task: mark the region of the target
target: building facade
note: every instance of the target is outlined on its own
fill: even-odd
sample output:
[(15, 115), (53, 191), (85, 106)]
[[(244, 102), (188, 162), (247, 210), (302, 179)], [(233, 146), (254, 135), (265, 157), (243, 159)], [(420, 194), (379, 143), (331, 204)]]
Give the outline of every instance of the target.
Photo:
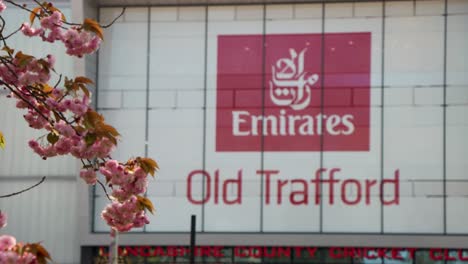
[[(154, 203), (157, 211), (148, 226), (119, 237), (123, 254), (132, 263), (187, 263), (191, 215), (196, 215), (197, 262), (213, 263), (468, 263), (468, 181), (466, 157), (468, 153), (468, 43), (468, 1), (460, 0), (348, 1), (148, 1), (89, 0), (68, 3), (75, 20), (92, 16), (105, 25), (120, 17), (105, 32), (105, 40), (99, 53), (80, 62), (68, 62), (76, 75), (86, 74), (96, 80), (95, 102), (97, 109), (123, 134), (114, 158), (125, 159), (134, 156), (148, 156), (157, 159), (161, 168), (155, 180), (151, 180), (147, 195)], [(64, 172), (57, 172), (59, 183), (70, 185), (58, 200), (63, 211), (72, 208), (72, 213), (59, 214), (48, 224), (60, 227), (65, 236), (74, 241), (64, 243), (73, 249), (73, 254), (60, 253), (59, 246), (51, 245), (59, 263), (99, 263), (105, 259), (110, 232), (99, 216), (107, 198), (100, 188), (89, 189), (75, 178), (78, 166), (71, 161)], [(13, 170), (2, 172), (2, 179), (13, 180)]]

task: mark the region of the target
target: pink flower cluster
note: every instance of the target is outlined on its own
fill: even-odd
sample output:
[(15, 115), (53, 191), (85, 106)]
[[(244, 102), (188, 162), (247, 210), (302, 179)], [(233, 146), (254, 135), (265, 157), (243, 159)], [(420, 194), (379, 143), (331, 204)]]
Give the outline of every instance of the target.
[(17, 252), (11, 251), (0, 251), (0, 263), (5, 264), (38, 264), (37, 257), (32, 254), (28, 252), (24, 252), (21, 256)]
[(123, 202), (114, 201), (105, 208), (101, 215), (108, 225), (112, 227), (116, 230), (120, 232), (124, 232), (136, 227), (141, 227), (149, 223), (149, 221), (145, 213), (145, 211), (140, 208), (137, 197), (133, 195), (131, 197)]
[(121, 189), (114, 189), (112, 195), (120, 200), (128, 199), (131, 195), (136, 194), (141, 194), (145, 193), (148, 184), (147, 179), (147, 174), (142, 168), (135, 164), (131, 164), (131, 169), (124, 165), (120, 164), (115, 160), (110, 160), (106, 162), (104, 167), (101, 167), (99, 171), (105, 176), (107, 181), (114, 186), (119, 186)]
[[(155, 161), (147, 158), (136, 158), (123, 163), (111, 159), (110, 155), (117, 143), (118, 132), (111, 126), (105, 123), (103, 117), (90, 108), (90, 93), (86, 85), (93, 82), (85, 77), (78, 77), (73, 80), (66, 78), (64, 82), (53, 87), (48, 84), (54, 71), (55, 59), (51, 54), (41, 59), (6, 48), (8, 54), (0, 64), (0, 79), (5, 86), (12, 91), (11, 97), (17, 99), (16, 107), (27, 111), (23, 117), (31, 128), (45, 130), (47, 134), (28, 142), (30, 148), (44, 159), (61, 155), (70, 155), (82, 160), (83, 166), (79, 175), (88, 185), (94, 185), (98, 182), (103, 185), (97, 178), (102, 175), (111, 191), (111, 203), (102, 211), (102, 217), (113, 230), (123, 232), (149, 223), (145, 210), (153, 211), (153, 206), (149, 200), (143, 197), (148, 185), (148, 174), (154, 175), (157, 165)], [(60, 12), (51, 5), (47, 5), (48, 11), (39, 11), (40, 27), (34, 28), (25, 22), (20, 29), (28, 37), (38, 37), (47, 42), (62, 41), (67, 49), (67, 54), (80, 57), (98, 50), (102, 36), (102, 28), (93, 20), (86, 19), (81, 27), (74, 26), (67, 28)], [(10, 240), (4, 236), (4, 246), (0, 248), (0, 263), (32, 263), (26, 254), (12, 260)], [(6, 216), (0, 212), (0, 228), (6, 225)], [(0, 13), (2, 10), (2, 0), (0, 0)]]
[(99, 170), (105, 177), (107, 182), (109, 182), (113, 188), (112, 195), (115, 199), (112, 204), (107, 206), (102, 213), (102, 217), (106, 221), (108, 225), (121, 232), (127, 231), (134, 227), (141, 227), (149, 222), (144, 210), (140, 206), (136, 195), (145, 194), (148, 183), (147, 180), (147, 173), (133, 161), (131, 161), (124, 165), (115, 160), (109, 160)]
[[(0, 235), (0, 263), (5, 264), (34, 264), (38, 263), (36, 256), (30, 253), (25, 252), (21, 255), (17, 253), (14, 249), (17, 243), (15, 237), (7, 235)], [(5, 214), (0, 211), (0, 229), (6, 226), (7, 220), (6, 214)]]
[(38, 262), (36, 256), (28, 252), (24, 252), (21, 254), (13, 250), (16, 245), (16, 240), (14, 237), (7, 235), (2, 235), (0, 238), (0, 263), (5, 264), (37, 264)]
[[(31, 127), (38, 129), (44, 129), (49, 132), (48, 137), (52, 135), (54, 140), (39, 140), (30, 140), (29, 145), (35, 153), (45, 158), (61, 155), (71, 155), (77, 158), (87, 160), (103, 160), (104, 162), (86, 166), (80, 171), (80, 177), (88, 184), (93, 185), (97, 183), (98, 177), (97, 171), (104, 176), (108, 184), (112, 189), (113, 201), (102, 212), (103, 219), (115, 230), (123, 232), (135, 227), (141, 227), (149, 222), (144, 208), (139, 205), (138, 197), (146, 192), (148, 184), (148, 172), (143, 169), (137, 160), (130, 160), (123, 165), (116, 160), (107, 160), (110, 156), (111, 151), (115, 148), (115, 144), (107, 137), (95, 137), (91, 142), (89, 135), (93, 135), (93, 131), (89, 129), (77, 131), (76, 127), (84, 128), (85, 115), (89, 109), (89, 99), (85, 93), (80, 96), (76, 94), (68, 95), (62, 90), (55, 88), (50, 91), (51, 95), (43, 102), (36, 97), (28, 93), (28, 89), (22, 89), (22, 97), (27, 99), (27, 103), (18, 97), (17, 108), (28, 108), (25, 119)], [(50, 122), (51, 117), (58, 113), (68, 117), (71, 122), (64, 119), (54, 122)], [(38, 109), (42, 115), (37, 112)]]
[(2, 63), (0, 66), (0, 75), (3, 81), (9, 84), (17, 86), (25, 86), (32, 85), (38, 83), (46, 83), (51, 79), (50, 70), (54, 68), (55, 59), (52, 55), (48, 55), (46, 58), (40, 59), (36, 59), (31, 56), (22, 55), (16, 57), (12, 60), (10, 64)]
[[(56, 88), (51, 91), (52, 95), (42, 102), (30, 94), (29, 90), (25, 89), (20, 89), (22, 99), (15, 95), (18, 99), (17, 108), (27, 108), (29, 112), (23, 116), (31, 128), (39, 129), (45, 129), (54, 134), (57, 138), (56, 142), (50, 143), (40, 144), (38, 140), (30, 140), (29, 145), (36, 153), (44, 158), (70, 154), (78, 158), (83, 159), (106, 158), (114, 148), (115, 144), (105, 137), (96, 139), (91, 145), (87, 138), (90, 131), (85, 131), (81, 133), (77, 133), (75, 129), (82, 121), (82, 117), (90, 108), (90, 99), (85, 94), (81, 98), (73, 97), (64, 94), (62, 90)], [(75, 120), (75, 127), (70, 121), (60, 120), (55, 123), (50, 122), (50, 117), (54, 114), (60, 114), (63, 116), (72, 116), (71, 120)], [(26, 98), (28, 103), (22, 100)]]
[(51, 15), (41, 18), (40, 22), (41, 26), (40, 28), (33, 28), (27, 23), (23, 23), (21, 30), (23, 34), (30, 37), (39, 36), (45, 41), (49, 42), (62, 41), (65, 45), (67, 54), (79, 57), (82, 57), (83, 55), (92, 53), (98, 49), (101, 42), (101, 39), (96, 35), (75, 26), (67, 29), (63, 28), (62, 14), (58, 11), (54, 11)]

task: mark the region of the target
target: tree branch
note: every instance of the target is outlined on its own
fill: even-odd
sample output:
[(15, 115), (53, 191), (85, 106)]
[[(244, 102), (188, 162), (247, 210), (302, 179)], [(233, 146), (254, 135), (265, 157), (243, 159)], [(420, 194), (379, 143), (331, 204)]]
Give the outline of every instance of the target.
[(22, 193), (23, 193), (32, 189), (36, 187), (44, 182), (46, 178), (46, 176), (43, 176), (41, 180), (39, 182), (32, 186), (23, 190), (9, 194), (0, 196), (0, 198), (6, 198), (21, 194)]
[(111, 202), (112, 200), (109, 195), (106, 188), (105, 187), (103, 183), (99, 180), (97, 180), (97, 181), (101, 186), (107, 197)]
[(124, 7), (119, 15), (115, 18), (114, 19), (112, 22), (106, 25), (101, 25), (102, 28), (107, 28), (111, 26), (125, 13), (126, 7)]

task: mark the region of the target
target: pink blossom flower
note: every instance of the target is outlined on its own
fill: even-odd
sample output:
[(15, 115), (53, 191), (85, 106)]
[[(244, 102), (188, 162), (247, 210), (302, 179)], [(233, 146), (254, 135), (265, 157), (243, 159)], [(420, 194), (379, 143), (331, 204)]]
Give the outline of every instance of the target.
[(63, 23), (61, 19), (62, 14), (60, 12), (56, 11), (55, 11), (49, 16), (45, 17), (41, 19), (41, 26), (46, 29), (53, 29), (62, 25)]
[(87, 184), (91, 184), (92, 185), (96, 184), (97, 180), (96, 173), (93, 169), (82, 169), (80, 172), (80, 176)]
[(23, 23), (21, 29), (22, 33), (26, 36), (31, 37), (40, 35), (45, 31), (41, 28), (35, 29), (31, 27), (28, 23)]
[(5, 264), (18, 264), (19, 260), (19, 257), (17, 253), (12, 251), (0, 251), (0, 263)]
[(16, 240), (14, 237), (7, 235), (4, 235), (0, 236), (0, 251), (8, 250), (12, 248), (15, 244), (16, 246)]
[(56, 151), (58, 155), (64, 155), (70, 153), (72, 146), (72, 140), (64, 137), (60, 137), (60, 139), (54, 144), (55, 150)]
[(1, 0), (0, 1), (0, 12), (3, 12), (6, 8), (6, 7), (5, 3)]
[(6, 226), (7, 224), (7, 215), (4, 213), (0, 211), (0, 229)]
[(36, 256), (28, 252), (24, 252), (19, 258), (18, 262), (16, 263), (21, 264), (38, 264), (38, 262)]
[(61, 120), (55, 124), (54, 128), (63, 136), (68, 138), (73, 136), (77, 134), (76, 133), (72, 126), (66, 123), (65, 121)]

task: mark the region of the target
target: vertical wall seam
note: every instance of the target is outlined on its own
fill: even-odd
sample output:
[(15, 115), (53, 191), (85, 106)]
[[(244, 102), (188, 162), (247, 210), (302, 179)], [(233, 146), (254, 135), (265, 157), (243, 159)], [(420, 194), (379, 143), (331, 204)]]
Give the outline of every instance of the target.
[[(325, 2), (322, 2), (322, 10), (321, 41), (321, 77), (322, 75), (321, 82), (321, 100), (320, 105), (321, 113), (324, 114), (324, 101), (325, 95), (324, 97), (325, 71), (325, 50), (326, 52), (325, 45), (325, 10), (326, 6)], [(320, 193), (319, 197), (320, 201), (320, 210), (319, 229), (319, 233), (323, 233), (323, 195), (322, 172), (320, 175), (320, 180), (319, 189)], [(324, 159), (323, 154), (324, 156), (323, 148), (324, 150), (324, 126), (320, 126), (320, 169), (322, 169), (324, 165)]]
[[(150, 85), (150, 63), (151, 41), (151, 9), (149, 6), (147, 9), (147, 21), (148, 19), (147, 26), (147, 54), (146, 58), (147, 62), (146, 69), (146, 89), (145, 122), (145, 146), (144, 153), (145, 157), (148, 157), (149, 130), (149, 117)], [(145, 234), (147, 225), (143, 225), (143, 231)], [(144, 196), (147, 197), (147, 192), (145, 192)]]
[[(91, 204), (91, 213), (89, 214), (91, 217), (90, 222), (91, 220), (91, 233), (95, 233), (95, 227), (96, 205), (96, 200), (97, 196), (96, 191), (96, 185), (93, 185), (91, 189), (92, 194), (90, 196), (89, 194), (90, 188), (88, 188), (88, 197), (92, 196), (92, 202), (87, 204)], [(95, 97), (94, 106), (97, 112), (99, 112), (98, 104), (98, 100), (99, 78), (99, 61), (100, 51), (98, 48), (96, 55), (96, 76), (95, 85)], [(98, 7), (97, 14), (97, 21), (100, 21), (101, 11), (100, 7), (99, 9)]]
[[(264, 3), (263, 7), (262, 30), (262, 88), (261, 86), (262, 92), (262, 116), (265, 116), (265, 94), (266, 88), (265, 90), (266, 56), (266, 6)], [(263, 233), (263, 221), (264, 215), (263, 209), (264, 190), (263, 192), (264, 186), (263, 184), (264, 180), (264, 176), (262, 172), (260, 179), (260, 232)], [(260, 129), (261, 133), (261, 144), (260, 163), (260, 167), (263, 172), (264, 169), (264, 144), (265, 136), (263, 132), (264, 131), (263, 127), (266, 121), (262, 120)]]
[[(207, 59), (208, 53), (207, 55), (208, 41), (208, 4), (205, 7), (205, 18), (204, 41), (204, 86), (203, 117), (203, 127), (202, 150), (202, 168), (204, 172), (206, 168), (206, 141), (207, 109)], [(203, 202), (201, 210), (201, 232), (205, 232), (205, 205)], [(202, 197), (205, 197), (205, 177), (202, 177)]]
[(445, 0), (444, 5), (444, 43), (443, 45), (444, 49), (443, 53), (444, 58), (443, 65), (443, 200), (443, 234), (446, 235), (447, 233), (447, 187), (446, 183), (447, 177), (447, 152), (446, 154), (447, 148), (447, 88), (447, 53), (448, 21), (448, 0)]
[[(384, 135), (385, 137), (384, 128), (384, 112), (385, 82), (385, 45), (386, 23), (386, 2), (387, 1), (383, 0), (382, 5), (382, 30), (381, 35), (382, 33), (381, 44), (381, 114), (381, 150), (380, 179), (382, 183), (384, 176)], [(384, 190), (381, 186), (380, 197), (380, 202), (381, 200), (380, 207), (380, 218), (381, 222), (380, 224), (381, 228), (380, 233), (384, 235), (384, 209), (383, 204)]]

